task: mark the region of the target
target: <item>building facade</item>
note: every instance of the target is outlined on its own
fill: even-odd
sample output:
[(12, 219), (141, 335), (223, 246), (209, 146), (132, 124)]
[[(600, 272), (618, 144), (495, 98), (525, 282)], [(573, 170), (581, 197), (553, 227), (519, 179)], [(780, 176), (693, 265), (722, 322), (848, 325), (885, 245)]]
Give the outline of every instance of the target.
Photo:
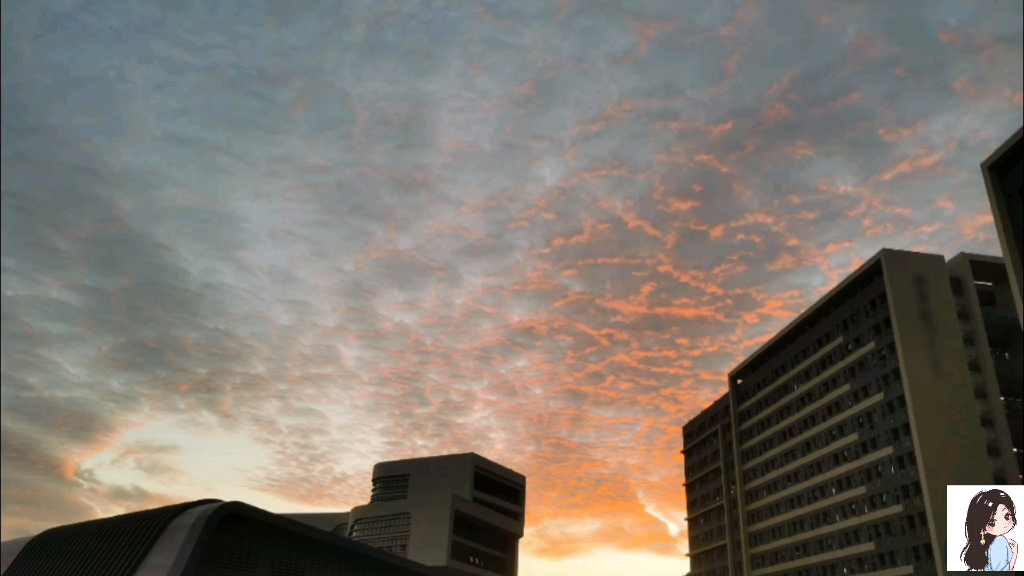
[(1018, 322), (1024, 325), (1024, 302), (1021, 291), (1024, 284), (1024, 270), (1021, 259), (1024, 248), (1024, 201), (1022, 201), (1022, 184), (1024, 184), (1024, 146), (1024, 128), (1021, 128), (995, 151), (982, 163), (981, 168), (1006, 265), (1009, 270), (1009, 277), (1018, 317)]
[(951, 289), (956, 303), (957, 315), (965, 348), (974, 396), (981, 412), (981, 424), (986, 436), (986, 451), (993, 465), (993, 484), (1020, 484), (1024, 478), (1024, 419), (1022, 415), (1022, 396), (1024, 392), (1024, 345), (1006, 265), (1003, 258), (961, 253), (948, 261)]
[[(741, 573), (741, 551), (737, 544), (739, 521), (735, 472), (732, 447), (732, 426), (729, 400), (726, 394), (682, 427), (684, 446), (686, 491), (690, 570), (690, 576), (727, 576), (731, 573)], [(734, 572), (730, 572), (730, 561), (733, 565)]]
[(467, 453), (378, 463), (374, 468), (372, 478), (373, 485), (370, 503), (340, 514), (292, 514), (287, 517), (340, 534), (357, 541), (437, 569), (449, 576), (516, 576), (518, 569), (518, 542), (523, 535), (525, 515), (526, 480), (524, 476), (474, 453)]
[[(986, 451), (986, 436), (981, 426), (981, 408), (975, 400), (946, 263), (942, 256), (883, 249), (729, 373), (729, 392), (684, 430), (688, 501), (695, 499), (696, 514), (689, 512), (691, 540), (705, 534), (692, 523), (711, 509), (700, 505), (705, 488), (698, 473), (711, 474), (704, 462), (717, 459), (724, 470), (726, 457), (714, 453), (700, 423), (729, 414), (729, 436), (720, 423), (718, 433), (731, 441), (737, 523), (706, 537), (691, 554), (693, 575), (722, 574), (722, 562), (706, 562), (700, 554), (725, 533), (725, 549), (736, 549), (739, 562), (725, 562), (729, 576), (844, 576), (854, 574), (943, 574), (946, 536), (945, 487), (950, 484), (988, 484), (993, 479), (993, 464)], [(732, 501), (726, 495), (731, 486), (723, 480), (722, 505), (727, 519)]]

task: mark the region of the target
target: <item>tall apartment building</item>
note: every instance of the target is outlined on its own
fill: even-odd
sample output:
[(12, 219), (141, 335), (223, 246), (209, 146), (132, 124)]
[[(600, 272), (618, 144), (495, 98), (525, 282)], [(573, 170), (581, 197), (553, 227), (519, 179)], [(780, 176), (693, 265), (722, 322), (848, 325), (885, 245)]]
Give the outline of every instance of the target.
[(1024, 393), (1024, 341), (1016, 311), (1012, 288), (1004, 258), (961, 253), (948, 261), (952, 293), (954, 297), (974, 394), (980, 410), (981, 424), (986, 436), (986, 450), (993, 465), (995, 484), (1020, 484), (1024, 479), (1024, 419), (1022, 415), (1022, 397)]
[[(686, 491), (689, 544), (690, 574), (694, 576), (725, 576), (742, 573), (742, 551), (738, 545), (739, 517), (732, 443), (732, 424), (729, 400), (726, 394), (683, 426), (682, 434), (684, 443)], [(730, 561), (735, 572), (730, 572)]]
[(998, 235), (1009, 275), (1019, 322), (1024, 326), (1024, 302), (1021, 291), (1024, 284), (1024, 274), (1022, 266), (1022, 252), (1024, 252), (1024, 201), (1022, 201), (1022, 187), (1024, 177), (1024, 128), (1021, 128), (995, 151), (982, 163), (981, 167)]
[(524, 529), (526, 480), (524, 476), (474, 453), (467, 453), (378, 463), (374, 466), (372, 478), (373, 486), (370, 502), (346, 513), (328, 514), (291, 514), (286, 516), (432, 567), (449, 576), (516, 576), (518, 568), (518, 544)]
[[(729, 392), (711, 408), (684, 428), (688, 501), (695, 500), (696, 514), (689, 511), (691, 539), (704, 538), (691, 554), (693, 576), (725, 574), (720, 557), (701, 555), (724, 538), (727, 559), (736, 548), (739, 562), (724, 562), (730, 576), (838, 576), (854, 574), (944, 574), (944, 545), (946, 541), (945, 487), (950, 484), (989, 484), (994, 473), (973, 392), (946, 263), (941, 256), (883, 249), (729, 373)], [(737, 525), (718, 519), (726, 528), (706, 536), (705, 526), (695, 527), (717, 495), (701, 502), (701, 476), (715, 466), (728, 467), (724, 438), (730, 439), (735, 480)], [(729, 519), (732, 485), (724, 479), (721, 496), (724, 518)], [(716, 454), (707, 435), (715, 419), (723, 441)], [(722, 414), (728, 414), (729, 427), (722, 426)]]

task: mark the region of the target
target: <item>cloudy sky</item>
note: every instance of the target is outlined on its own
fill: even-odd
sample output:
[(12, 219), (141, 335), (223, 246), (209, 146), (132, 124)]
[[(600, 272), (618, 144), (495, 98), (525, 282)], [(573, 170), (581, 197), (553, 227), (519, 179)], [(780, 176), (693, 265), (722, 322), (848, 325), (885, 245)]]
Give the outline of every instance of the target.
[(371, 465), (381, 460), (474, 451), (528, 476), (527, 533), (521, 544), (523, 575), (678, 575), (688, 570), (680, 426), (725, 390), (725, 373), (881, 246), (942, 253), (999, 253), (978, 163), (1022, 124), (1022, 10), (1020, 0), (957, 1), (491, 0), (51, 1), (4, 1), (2, 35), (2, 538), (31, 534), (54, 525), (204, 497), (245, 501), (272, 511), (344, 510), (369, 500)]

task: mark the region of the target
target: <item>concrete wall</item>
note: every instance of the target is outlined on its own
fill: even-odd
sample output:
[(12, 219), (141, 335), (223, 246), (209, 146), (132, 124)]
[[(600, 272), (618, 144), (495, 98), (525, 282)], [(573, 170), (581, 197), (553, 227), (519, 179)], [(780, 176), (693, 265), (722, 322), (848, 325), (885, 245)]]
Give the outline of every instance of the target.
[(886, 284), (911, 425), (914, 430), (915, 451), (930, 524), (929, 528), (940, 574), (944, 574), (946, 533), (946, 486), (952, 484), (985, 484), (991, 482), (992, 467), (985, 450), (985, 438), (980, 426), (980, 412), (974, 398), (945, 261), (942, 256), (884, 249), (882, 256)]

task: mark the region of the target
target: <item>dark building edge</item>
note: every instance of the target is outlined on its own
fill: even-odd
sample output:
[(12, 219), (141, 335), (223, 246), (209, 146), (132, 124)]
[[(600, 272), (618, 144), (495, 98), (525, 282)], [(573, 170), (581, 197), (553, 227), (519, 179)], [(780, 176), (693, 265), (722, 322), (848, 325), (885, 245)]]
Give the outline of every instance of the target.
[(408, 571), (409, 576), (440, 576), (440, 573), (432, 568), (348, 538), (310, 526), (301, 522), (237, 501), (231, 501), (216, 507), (204, 520), (199, 538), (191, 550), (181, 573), (185, 575), (191, 575), (201, 557), (213, 529), (229, 515), (238, 515), (299, 534), (305, 538), (316, 541), (382, 561)]
[(27, 541), (4, 572), (2, 576), (34, 576), (54, 574), (75, 574), (79, 576), (132, 576), (169, 525), (183, 513), (193, 508), (219, 502), (208, 499), (188, 502), (55, 527), (44, 531)]
[[(440, 572), (435, 569), (338, 535), (305, 524), (238, 501), (226, 502), (206, 499), (52, 528), (28, 540), (1, 576), (9, 576), (51, 574), (69, 574), (111, 576), (109, 550), (101, 560), (88, 552), (97, 552), (97, 547), (81, 546), (80, 542), (91, 544), (111, 535), (110, 527), (117, 528), (134, 520), (147, 524), (146, 537), (130, 547), (118, 546), (116, 561), (125, 567), (115, 574), (134, 575), (148, 554), (173, 521), (190, 510), (203, 506), (214, 505), (194, 520), (188, 532), (195, 537), (186, 537), (172, 562), (166, 565), (169, 574), (192, 575), (214, 530), (226, 517), (236, 515), (299, 535), (305, 539), (318, 542), (389, 564), (411, 576), (442, 576)], [(103, 571), (82, 572), (80, 568), (94, 564), (107, 567)]]
[(1019, 320), (1024, 326), (1024, 302), (1020, 293), (1024, 286), (1024, 260), (1021, 223), (1015, 220), (1013, 212), (1020, 210), (1020, 189), (1016, 191), (1016, 206), (1007, 206), (1007, 198), (1015, 193), (1004, 189), (1006, 179), (1015, 167), (1019, 168), (1024, 151), (1024, 127), (1021, 127), (985, 159), (980, 165), (1003, 254), (1009, 273), (1018, 311)]

